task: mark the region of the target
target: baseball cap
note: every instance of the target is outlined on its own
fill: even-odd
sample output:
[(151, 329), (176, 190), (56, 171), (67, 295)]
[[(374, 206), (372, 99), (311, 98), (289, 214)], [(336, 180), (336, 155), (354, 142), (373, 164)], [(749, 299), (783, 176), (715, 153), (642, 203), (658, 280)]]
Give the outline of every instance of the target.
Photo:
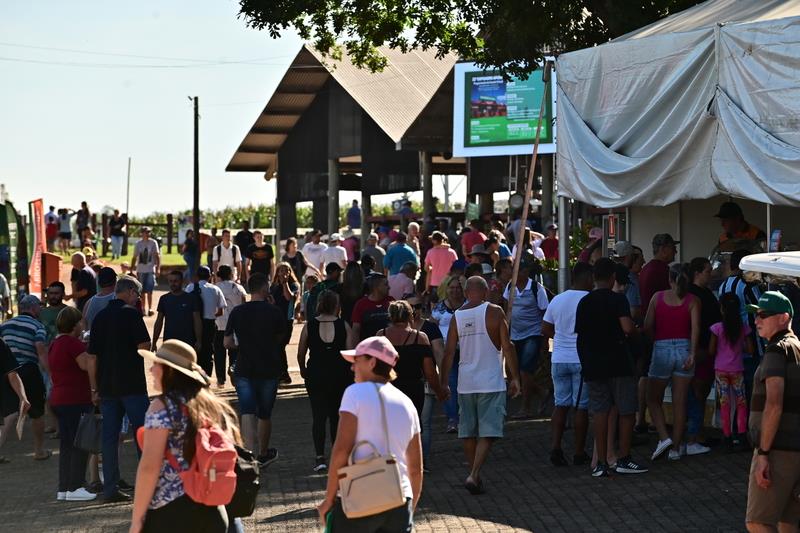
[(352, 350), (344, 350), (340, 352), (343, 358), (351, 363), (354, 362), (354, 357), (358, 355), (366, 355), (371, 356), (393, 367), (395, 366), (398, 358), (398, 353), (388, 339), (382, 336), (374, 336), (363, 340)]
[(342, 239), (342, 235), (339, 233), (332, 233), (329, 238), (329, 242), (332, 241), (341, 241)]
[(747, 311), (751, 313), (755, 313), (759, 311), (765, 311), (769, 313), (776, 314), (788, 313), (790, 317), (793, 316), (793, 307), (791, 302), (786, 296), (779, 292), (775, 291), (767, 291), (761, 295), (756, 305), (750, 304), (746, 306)]
[(558, 229), (558, 225), (555, 223), (549, 223), (546, 227), (547, 230), (552, 229), (556, 230)]
[(325, 269), (326, 274), (330, 274), (336, 271), (342, 271), (342, 267), (336, 262), (330, 262), (326, 264)]
[(484, 275), (488, 275), (493, 273), (494, 271), (492, 265), (491, 265), (487, 263), (483, 263), (481, 264), (482, 268), (482, 274)]
[(116, 272), (113, 268), (109, 267), (104, 267), (100, 269), (97, 277), (98, 279), (98, 285), (101, 287), (109, 287), (115, 285), (117, 280), (117, 276)]
[(652, 243), (653, 247), (663, 246), (670, 244), (679, 244), (681, 241), (675, 241), (671, 235), (667, 233), (660, 234), (656, 234), (653, 238)]
[(370, 232), (368, 239), (371, 239), (378, 240), (378, 236), (377, 233), (372, 232), (371, 234)]
[(743, 213), (741, 207), (737, 203), (728, 201), (730, 202), (724, 202), (720, 207), (718, 213), (713, 216), (715, 217), (725, 219), (743, 218)]
[(628, 241), (620, 241), (615, 244), (614, 249), (614, 255), (617, 257), (625, 257), (631, 255), (633, 252), (633, 245)]
[(598, 240), (603, 238), (603, 232), (602, 228), (598, 227), (592, 227), (589, 232), (588, 236), (590, 240)]
[(140, 233), (148, 232), (148, 233), (152, 232), (152, 231), (151, 227), (147, 226), (143, 226), (140, 231)]
[(468, 254), (469, 256), (474, 255), (490, 255), (483, 244), (475, 244), (472, 248), (470, 254)]

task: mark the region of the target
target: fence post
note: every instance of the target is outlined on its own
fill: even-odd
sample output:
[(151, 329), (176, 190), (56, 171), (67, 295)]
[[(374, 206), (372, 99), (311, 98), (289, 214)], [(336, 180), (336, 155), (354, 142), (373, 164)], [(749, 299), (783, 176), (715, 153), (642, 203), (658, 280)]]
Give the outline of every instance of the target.
[(101, 218), (102, 222), (101, 235), (101, 256), (105, 257), (108, 252), (108, 239), (109, 235), (108, 222), (108, 215), (104, 213)]
[(167, 214), (167, 238), (168, 244), (167, 249), (167, 253), (170, 254), (172, 253), (173, 231), (173, 214)]

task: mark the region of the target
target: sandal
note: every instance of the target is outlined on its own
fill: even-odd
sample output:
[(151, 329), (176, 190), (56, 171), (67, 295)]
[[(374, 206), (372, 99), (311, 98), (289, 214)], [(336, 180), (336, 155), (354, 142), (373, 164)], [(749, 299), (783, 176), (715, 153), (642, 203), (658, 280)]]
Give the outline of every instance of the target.
[(45, 455), (37, 457), (38, 456), (34, 456), (33, 459), (37, 461), (43, 461), (47, 460), (52, 457), (52, 452), (51, 450), (47, 450), (45, 454)]
[(484, 494), (484, 490), (482, 480), (477, 483), (473, 481), (466, 481), (464, 486), (468, 491), (471, 495), (477, 495)]
[(10, 459), (9, 459), (4, 456), (0, 457), (0, 464), (7, 464), (11, 462)]

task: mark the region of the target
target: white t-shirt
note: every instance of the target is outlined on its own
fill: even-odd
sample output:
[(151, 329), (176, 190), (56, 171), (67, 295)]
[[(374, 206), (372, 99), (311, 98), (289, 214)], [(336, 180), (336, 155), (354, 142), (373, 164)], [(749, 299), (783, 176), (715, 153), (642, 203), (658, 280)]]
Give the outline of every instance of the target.
[(223, 310), (223, 314), (215, 319), (217, 331), (225, 331), (229, 315), (234, 307), (243, 303), (246, 301), (246, 292), (241, 285), (231, 280), (219, 281), (216, 285), (221, 291), (225, 299), (226, 305)]
[(580, 301), (589, 291), (571, 289), (555, 296), (548, 306), (543, 320), (554, 325), (555, 333), (551, 363), (580, 363), (576, 346), (577, 335), (575, 331), (575, 320), (577, 308)]
[[(355, 442), (368, 441), (373, 444), (381, 455), (391, 453), (396, 457), (399, 467), (404, 495), (408, 498), (413, 498), (406, 458), (406, 451), (412, 438), (420, 432), (420, 424), (416, 409), (410, 399), (391, 384), (378, 384), (384, 402), (390, 443), (387, 450), (382, 422), (381, 407), (374, 382), (363, 382), (350, 385), (344, 392), (339, 411), (353, 414), (358, 420)], [(369, 456), (372, 452), (368, 446), (362, 446), (355, 452), (355, 461)]]
[(334, 262), (338, 263), (343, 269), (347, 262), (347, 252), (345, 248), (340, 245), (335, 246), (328, 246), (322, 253), (322, 261), (326, 264)]
[(213, 248), (212, 257), (212, 261), (218, 262), (218, 266), (225, 265), (229, 266), (232, 270), (235, 279), (239, 271), (236, 266), (236, 262), (241, 262), (243, 257), (241, 251), (238, 246), (232, 243), (226, 249), (225, 244), (221, 243)]
[[(222, 291), (216, 286), (204, 280), (200, 280), (200, 293), (203, 306), (202, 318), (208, 320), (217, 320), (216, 313), (217, 309), (222, 308), (223, 312), (227, 305), (225, 297)], [(194, 283), (187, 285), (185, 290), (189, 293), (193, 292), (194, 288)]]
[[(535, 258), (539, 260), (545, 260), (546, 257), (543, 251), (537, 243), (541, 242), (540, 240), (536, 239), (530, 249), (533, 253)], [(515, 244), (512, 248), (511, 254), (512, 258), (516, 256), (517, 245)]]
[(143, 239), (136, 243), (134, 250), (134, 254), (136, 257), (136, 272), (140, 274), (143, 273), (155, 273), (155, 262), (157, 257), (160, 257), (160, 249), (156, 240), (150, 239), (145, 240)]
[[(316, 244), (312, 242), (308, 242), (302, 247), (302, 252), (308, 264), (310, 264), (319, 269), (321, 264), (324, 263), (323, 252), (328, 248), (326, 244), (322, 243)], [(306, 276), (315, 272), (309, 269), (306, 273)]]

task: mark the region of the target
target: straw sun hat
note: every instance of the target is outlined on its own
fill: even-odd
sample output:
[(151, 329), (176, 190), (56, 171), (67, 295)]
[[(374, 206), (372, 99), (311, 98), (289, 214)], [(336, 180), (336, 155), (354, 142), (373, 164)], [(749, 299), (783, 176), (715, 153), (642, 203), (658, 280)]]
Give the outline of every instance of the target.
[(197, 363), (197, 358), (195, 350), (189, 345), (181, 340), (171, 339), (164, 342), (161, 346), (155, 353), (147, 350), (138, 350), (139, 355), (148, 361), (169, 366), (206, 386), (210, 385), (210, 379)]

